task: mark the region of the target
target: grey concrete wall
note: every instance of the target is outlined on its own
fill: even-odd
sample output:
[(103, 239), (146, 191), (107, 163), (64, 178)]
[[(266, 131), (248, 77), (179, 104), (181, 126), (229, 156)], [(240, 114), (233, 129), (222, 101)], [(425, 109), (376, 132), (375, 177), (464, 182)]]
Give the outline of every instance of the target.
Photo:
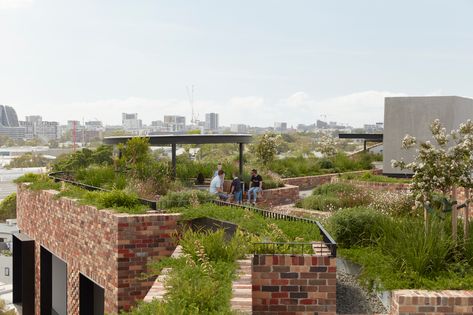
[(383, 173), (388, 174), (402, 174), (407, 172), (397, 169), (393, 169), (391, 165), (391, 160), (395, 159), (397, 160), (402, 159), (407, 162), (411, 162), (415, 155), (415, 148), (408, 151), (401, 149), (401, 144), (402, 140), (406, 134), (416, 137), (418, 141), (425, 141), (429, 140), (435, 143), (433, 139), (429, 128), (432, 122), (436, 119), (440, 119), (444, 127), (449, 131), (458, 128), (459, 124), (469, 119), (473, 119), (473, 99), (454, 96), (433, 96), (431, 97), (393, 97), (385, 98), (384, 125), (384, 132)]

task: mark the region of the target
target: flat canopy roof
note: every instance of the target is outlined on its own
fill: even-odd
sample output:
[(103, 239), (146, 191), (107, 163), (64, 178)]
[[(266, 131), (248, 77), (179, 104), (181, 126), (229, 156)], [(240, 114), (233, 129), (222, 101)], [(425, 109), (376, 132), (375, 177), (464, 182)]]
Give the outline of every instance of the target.
[(346, 134), (339, 134), (339, 138), (342, 139), (361, 139), (374, 142), (382, 142), (383, 140), (383, 134), (348, 134), (344, 133)]
[(132, 138), (141, 137), (149, 138), (149, 142), (151, 146), (167, 145), (172, 144), (206, 144), (229, 143), (250, 143), (252, 139), (252, 136), (248, 134), (207, 134), (203, 135), (197, 134), (189, 135), (160, 135), (138, 136), (125, 136), (105, 137), (103, 141), (106, 144), (114, 144), (125, 143)]

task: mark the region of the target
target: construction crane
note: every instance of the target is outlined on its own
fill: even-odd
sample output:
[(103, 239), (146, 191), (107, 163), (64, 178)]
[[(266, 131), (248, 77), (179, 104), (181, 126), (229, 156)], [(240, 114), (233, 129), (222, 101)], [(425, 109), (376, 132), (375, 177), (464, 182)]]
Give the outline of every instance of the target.
[(191, 124), (196, 124), (197, 122), (197, 118), (194, 111), (194, 85), (191, 85), (191, 87), (187, 86), (186, 87), (187, 92), (192, 112), (191, 115)]

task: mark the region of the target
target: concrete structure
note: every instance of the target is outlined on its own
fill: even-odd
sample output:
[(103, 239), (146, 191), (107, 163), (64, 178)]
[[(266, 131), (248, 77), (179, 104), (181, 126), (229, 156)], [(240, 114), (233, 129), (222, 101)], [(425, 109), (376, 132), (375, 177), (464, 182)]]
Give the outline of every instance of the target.
[(59, 123), (52, 121), (43, 121), (41, 116), (37, 115), (30, 116), (26, 116), (24, 121), (20, 121), (20, 126), (25, 127), (25, 139), (32, 139), (37, 138), (47, 142), (51, 140), (56, 140), (60, 137), (59, 128)]
[(16, 112), (12, 107), (4, 105), (0, 105), (0, 135), (8, 136), (13, 139), (21, 139), (25, 138), (25, 128), (19, 125), (18, 118)]
[(186, 120), (184, 116), (170, 115), (165, 115), (164, 118), (164, 126), (167, 131), (172, 132), (176, 132), (185, 130), (186, 126)]
[(231, 124), (230, 127), (230, 131), (233, 133), (239, 133), (237, 134), (247, 133), (248, 127), (247, 129), (247, 125), (243, 124)]
[(206, 113), (205, 116), (205, 129), (208, 130), (214, 131), (218, 131), (219, 125), (219, 114), (217, 113)]
[(138, 118), (138, 114), (136, 113), (122, 113), (122, 125), (125, 130), (138, 130), (142, 128), (142, 121)]
[(401, 146), (401, 142), (406, 134), (416, 137), (418, 141), (433, 141), (429, 127), (435, 119), (439, 119), (448, 131), (458, 128), (459, 124), (473, 118), (473, 99), (454, 96), (434, 96), (430, 97), (393, 97), (385, 98), (384, 131), (383, 173), (395, 175), (404, 174), (407, 172), (392, 168), (391, 163), (393, 159), (397, 160), (402, 159), (407, 162), (412, 161), (416, 150), (402, 150)]
[(274, 125), (274, 131), (279, 132), (286, 132), (287, 130), (287, 123), (285, 122), (275, 122)]

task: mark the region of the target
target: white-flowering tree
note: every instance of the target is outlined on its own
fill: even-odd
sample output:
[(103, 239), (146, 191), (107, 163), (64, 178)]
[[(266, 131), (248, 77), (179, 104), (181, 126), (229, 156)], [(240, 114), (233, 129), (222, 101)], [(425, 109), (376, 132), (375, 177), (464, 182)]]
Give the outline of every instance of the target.
[(408, 150), (417, 146), (417, 155), (412, 163), (407, 163), (403, 161), (392, 160), (393, 167), (398, 167), (402, 169), (409, 169), (414, 173), (413, 178), (412, 191), (415, 197), (415, 206), (424, 209), (424, 214), (426, 221), (429, 211), (433, 211), (434, 205), (435, 194), (441, 192), (445, 197), (444, 204), (446, 208), (452, 208), (452, 234), (456, 240), (457, 220), (458, 213), (456, 203), (458, 187), (464, 187), (466, 192), (465, 215), (465, 236), (467, 236), (468, 218), (469, 189), (473, 187), (473, 124), (470, 119), (466, 123), (462, 123), (457, 130), (452, 130), (449, 134), (438, 119), (431, 124), (430, 128), (435, 144), (429, 141), (418, 143), (415, 137), (406, 135), (402, 142), (402, 148)]
[(266, 165), (272, 161), (273, 161), (277, 153), (277, 149), (279, 145), (281, 140), (281, 136), (273, 133), (266, 133), (254, 144), (253, 148), (256, 156), (259, 162), (260, 162), (264, 165)]
[(334, 137), (325, 134), (321, 136), (317, 146), (317, 148), (324, 156), (325, 157), (331, 157), (336, 155), (337, 153), (337, 149), (336, 147), (337, 143)]

